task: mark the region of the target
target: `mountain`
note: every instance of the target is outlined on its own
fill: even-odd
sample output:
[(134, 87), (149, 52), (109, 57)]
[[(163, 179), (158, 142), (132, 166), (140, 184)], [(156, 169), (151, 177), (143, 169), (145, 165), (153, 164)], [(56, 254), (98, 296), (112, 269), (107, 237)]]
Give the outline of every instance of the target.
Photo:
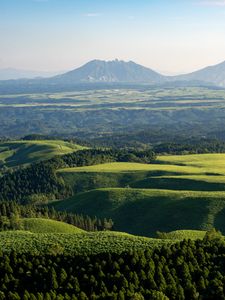
[(117, 83), (121, 82), (128, 83), (158, 83), (164, 81), (165, 77), (154, 71), (150, 69), (135, 63), (131, 61), (127, 62), (116, 59), (112, 61), (94, 60), (87, 63), (79, 68), (58, 76), (53, 77), (51, 80), (54, 80), (66, 83), (96, 83), (100, 82), (107, 83)]
[[(86, 89), (88, 84), (90, 88), (97, 88), (104, 85), (105, 87), (118, 86), (130, 84), (139, 84), (143, 83), (155, 85), (163, 85), (171, 87), (184, 86), (199, 86), (208, 85), (225, 87), (225, 62), (214, 66), (207, 67), (201, 70), (189, 74), (174, 76), (165, 76), (149, 68), (147, 68), (132, 61), (127, 62), (117, 59), (112, 61), (94, 60), (91, 61), (78, 68), (65, 73), (46, 78), (41, 77), (35, 78), (29, 78), (13, 80), (1, 80), (1, 69), (0, 72), (0, 93), (4, 94), (15, 93), (53, 92), (64, 91), (68, 91), (85, 84)], [(21, 72), (19, 76), (23, 76)], [(12, 77), (13, 74), (9, 75)]]
[(22, 79), (26, 78), (33, 79), (39, 77), (44, 77), (42, 78), (49, 77), (56, 75), (56, 71), (55, 73), (51, 72), (37, 71), (27, 70), (23, 70), (11, 68), (7, 68), (3, 69), (0, 69), (0, 80), (11, 80)]
[(221, 63), (216, 65), (210, 66), (207, 67), (202, 69), (188, 74), (171, 77), (172, 80), (185, 81), (196, 81), (203, 82), (215, 85), (225, 87), (225, 61)]

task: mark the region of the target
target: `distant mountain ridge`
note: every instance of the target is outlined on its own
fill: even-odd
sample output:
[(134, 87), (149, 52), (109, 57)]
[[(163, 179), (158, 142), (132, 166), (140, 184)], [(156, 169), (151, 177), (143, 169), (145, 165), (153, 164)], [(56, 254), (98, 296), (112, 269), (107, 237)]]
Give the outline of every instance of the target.
[(10, 68), (3, 68), (5, 69), (0, 69), (0, 80), (8, 80), (27, 79), (34, 79), (38, 77), (44, 77), (42, 78), (55, 76), (55, 75), (60, 72), (49, 72), (39, 71), (25, 70)]
[(0, 92), (5, 93), (13, 91), (19, 92), (34, 91), (48, 91), (71, 89), (80, 84), (95, 84), (99, 85), (108, 84), (142, 84), (161, 85), (166, 84), (175, 86), (179, 85), (190, 86), (194, 85), (195, 86), (208, 85), (221, 87), (225, 87), (225, 62), (212, 66), (187, 74), (175, 76), (165, 76), (151, 69), (138, 64), (132, 61), (127, 62), (117, 59), (111, 61), (97, 60), (93, 60), (78, 68), (62, 74), (47, 78), (36, 78), (0, 81)]
[(51, 81), (70, 83), (118, 83), (141, 83), (158, 84), (174, 82), (195, 82), (201, 84), (208, 84), (225, 87), (225, 62), (223, 62), (214, 66), (210, 66), (188, 74), (173, 76), (165, 76), (151, 69), (138, 64), (132, 61), (126, 62), (118, 59), (111, 61), (93, 60), (78, 68), (63, 74), (50, 78)]

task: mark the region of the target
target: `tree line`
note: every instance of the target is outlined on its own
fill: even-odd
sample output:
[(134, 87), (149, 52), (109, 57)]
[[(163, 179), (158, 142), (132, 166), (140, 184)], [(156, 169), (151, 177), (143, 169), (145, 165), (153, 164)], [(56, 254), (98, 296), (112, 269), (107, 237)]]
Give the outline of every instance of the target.
[(154, 152), (150, 151), (123, 150), (111, 149), (87, 149), (85, 150), (79, 150), (79, 151), (61, 156), (57, 156), (51, 159), (33, 164), (26, 168), (21, 168), (13, 172), (6, 172), (0, 179), (0, 201), (8, 200), (11, 201), (16, 201), (22, 203), (43, 202), (49, 199), (62, 199), (71, 196), (73, 192), (70, 186), (66, 185), (62, 177), (56, 175), (56, 170), (60, 168), (85, 166), (110, 162), (136, 162), (149, 163), (156, 158)]
[(23, 205), (19, 205), (18, 203), (10, 201), (11, 202), (0, 202), (0, 231), (11, 230), (18, 230), (27, 229), (22, 227), (21, 218), (46, 218), (50, 219), (64, 222), (75, 226), (81, 229), (88, 231), (95, 231), (112, 230), (114, 224), (112, 219), (100, 219), (96, 217), (92, 218), (91, 217), (72, 213), (64, 211), (63, 212), (57, 211), (52, 207), (45, 206)]
[(0, 299), (19, 300), (49, 300), (53, 299), (60, 300), (86, 300), (91, 299), (132, 300), (176, 300), (213, 299), (221, 300), (225, 298), (224, 286), (225, 282), (225, 245), (224, 240), (217, 232), (209, 232), (203, 240), (185, 240), (179, 243), (153, 250), (137, 251), (124, 252), (120, 254), (110, 253), (103, 253), (96, 255), (76, 256), (57, 254), (36, 255), (31, 253), (21, 254), (14, 251), (9, 254), (0, 253)]

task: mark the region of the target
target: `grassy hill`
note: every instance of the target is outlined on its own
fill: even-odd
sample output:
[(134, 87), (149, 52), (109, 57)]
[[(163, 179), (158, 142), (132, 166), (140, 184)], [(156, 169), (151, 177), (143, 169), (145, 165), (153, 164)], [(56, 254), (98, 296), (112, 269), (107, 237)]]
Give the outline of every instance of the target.
[(66, 223), (49, 219), (39, 218), (25, 218), (21, 220), (21, 224), (25, 231), (27, 231), (35, 233), (80, 233), (85, 232), (85, 231), (74, 226)]
[(101, 217), (99, 218), (110, 217), (115, 221), (116, 230), (128, 232), (134, 234), (150, 236), (157, 231), (173, 231), (179, 229), (194, 229), (207, 230), (215, 226), (225, 234), (225, 154), (203, 154), (199, 155), (167, 156), (159, 156), (155, 164), (121, 163), (111, 163), (93, 166), (89, 166), (77, 168), (71, 168), (60, 170), (58, 174), (79, 193), (70, 199), (52, 204), (58, 209), (71, 211)]
[(179, 229), (196, 229), (207, 230), (216, 227), (225, 233), (225, 192), (180, 191), (151, 189), (115, 188), (110, 188), (106, 189), (98, 189), (78, 194), (67, 200), (60, 201), (53, 204), (56, 209), (69, 211), (86, 214), (92, 216), (112, 218), (115, 223), (116, 230), (123, 231), (139, 235), (152, 236), (157, 230), (162, 231), (171, 231)]
[(58, 140), (33, 140), (29, 141), (20, 141), (0, 142), (0, 165), (5, 165), (8, 167), (14, 167), (20, 165), (25, 165), (43, 160), (49, 159), (57, 155), (61, 155), (73, 152), (77, 150), (83, 149), (83, 147), (75, 144)]

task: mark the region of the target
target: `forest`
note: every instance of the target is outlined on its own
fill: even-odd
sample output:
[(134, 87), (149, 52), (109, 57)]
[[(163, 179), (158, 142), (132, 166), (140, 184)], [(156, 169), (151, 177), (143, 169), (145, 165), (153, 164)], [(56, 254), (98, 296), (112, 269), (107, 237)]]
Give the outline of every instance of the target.
[(124, 252), (120, 254), (106, 253), (95, 255), (72, 256), (68, 255), (44, 255), (22, 254), (15, 252), (8, 254), (0, 253), (0, 269), (1, 273), (0, 284), (0, 299), (31, 299), (46, 300), (55, 299), (59, 300), (68, 299), (74, 300), (103, 299), (116, 299), (120, 300), (131, 299), (141, 300), (146, 299), (152, 300), (183, 299), (216, 299), (221, 300), (225, 298), (224, 285), (225, 243), (219, 232), (214, 230), (207, 233), (204, 239), (195, 241), (187, 240), (168, 246), (153, 250)]
[(154, 152), (150, 150), (143, 151), (111, 149), (107, 150), (101, 149), (88, 149), (86, 150), (81, 150), (73, 153), (55, 157), (46, 161), (43, 161), (39, 163), (35, 163), (26, 168), (20, 168), (14, 172), (8, 172), (3, 175), (5, 176), (0, 177), (0, 200), (11, 200), (23, 203), (30, 203), (40, 201), (45, 201), (49, 198), (55, 199), (56, 198), (64, 198), (73, 194), (70, 186), (66, 185), (62, 177), (56, 176), (56, 171), (58, 168), (69, 167), (75, 167), (92, 165), (110, 162), (138, 162), (149, 163), (155, 159), (156, 157)]

